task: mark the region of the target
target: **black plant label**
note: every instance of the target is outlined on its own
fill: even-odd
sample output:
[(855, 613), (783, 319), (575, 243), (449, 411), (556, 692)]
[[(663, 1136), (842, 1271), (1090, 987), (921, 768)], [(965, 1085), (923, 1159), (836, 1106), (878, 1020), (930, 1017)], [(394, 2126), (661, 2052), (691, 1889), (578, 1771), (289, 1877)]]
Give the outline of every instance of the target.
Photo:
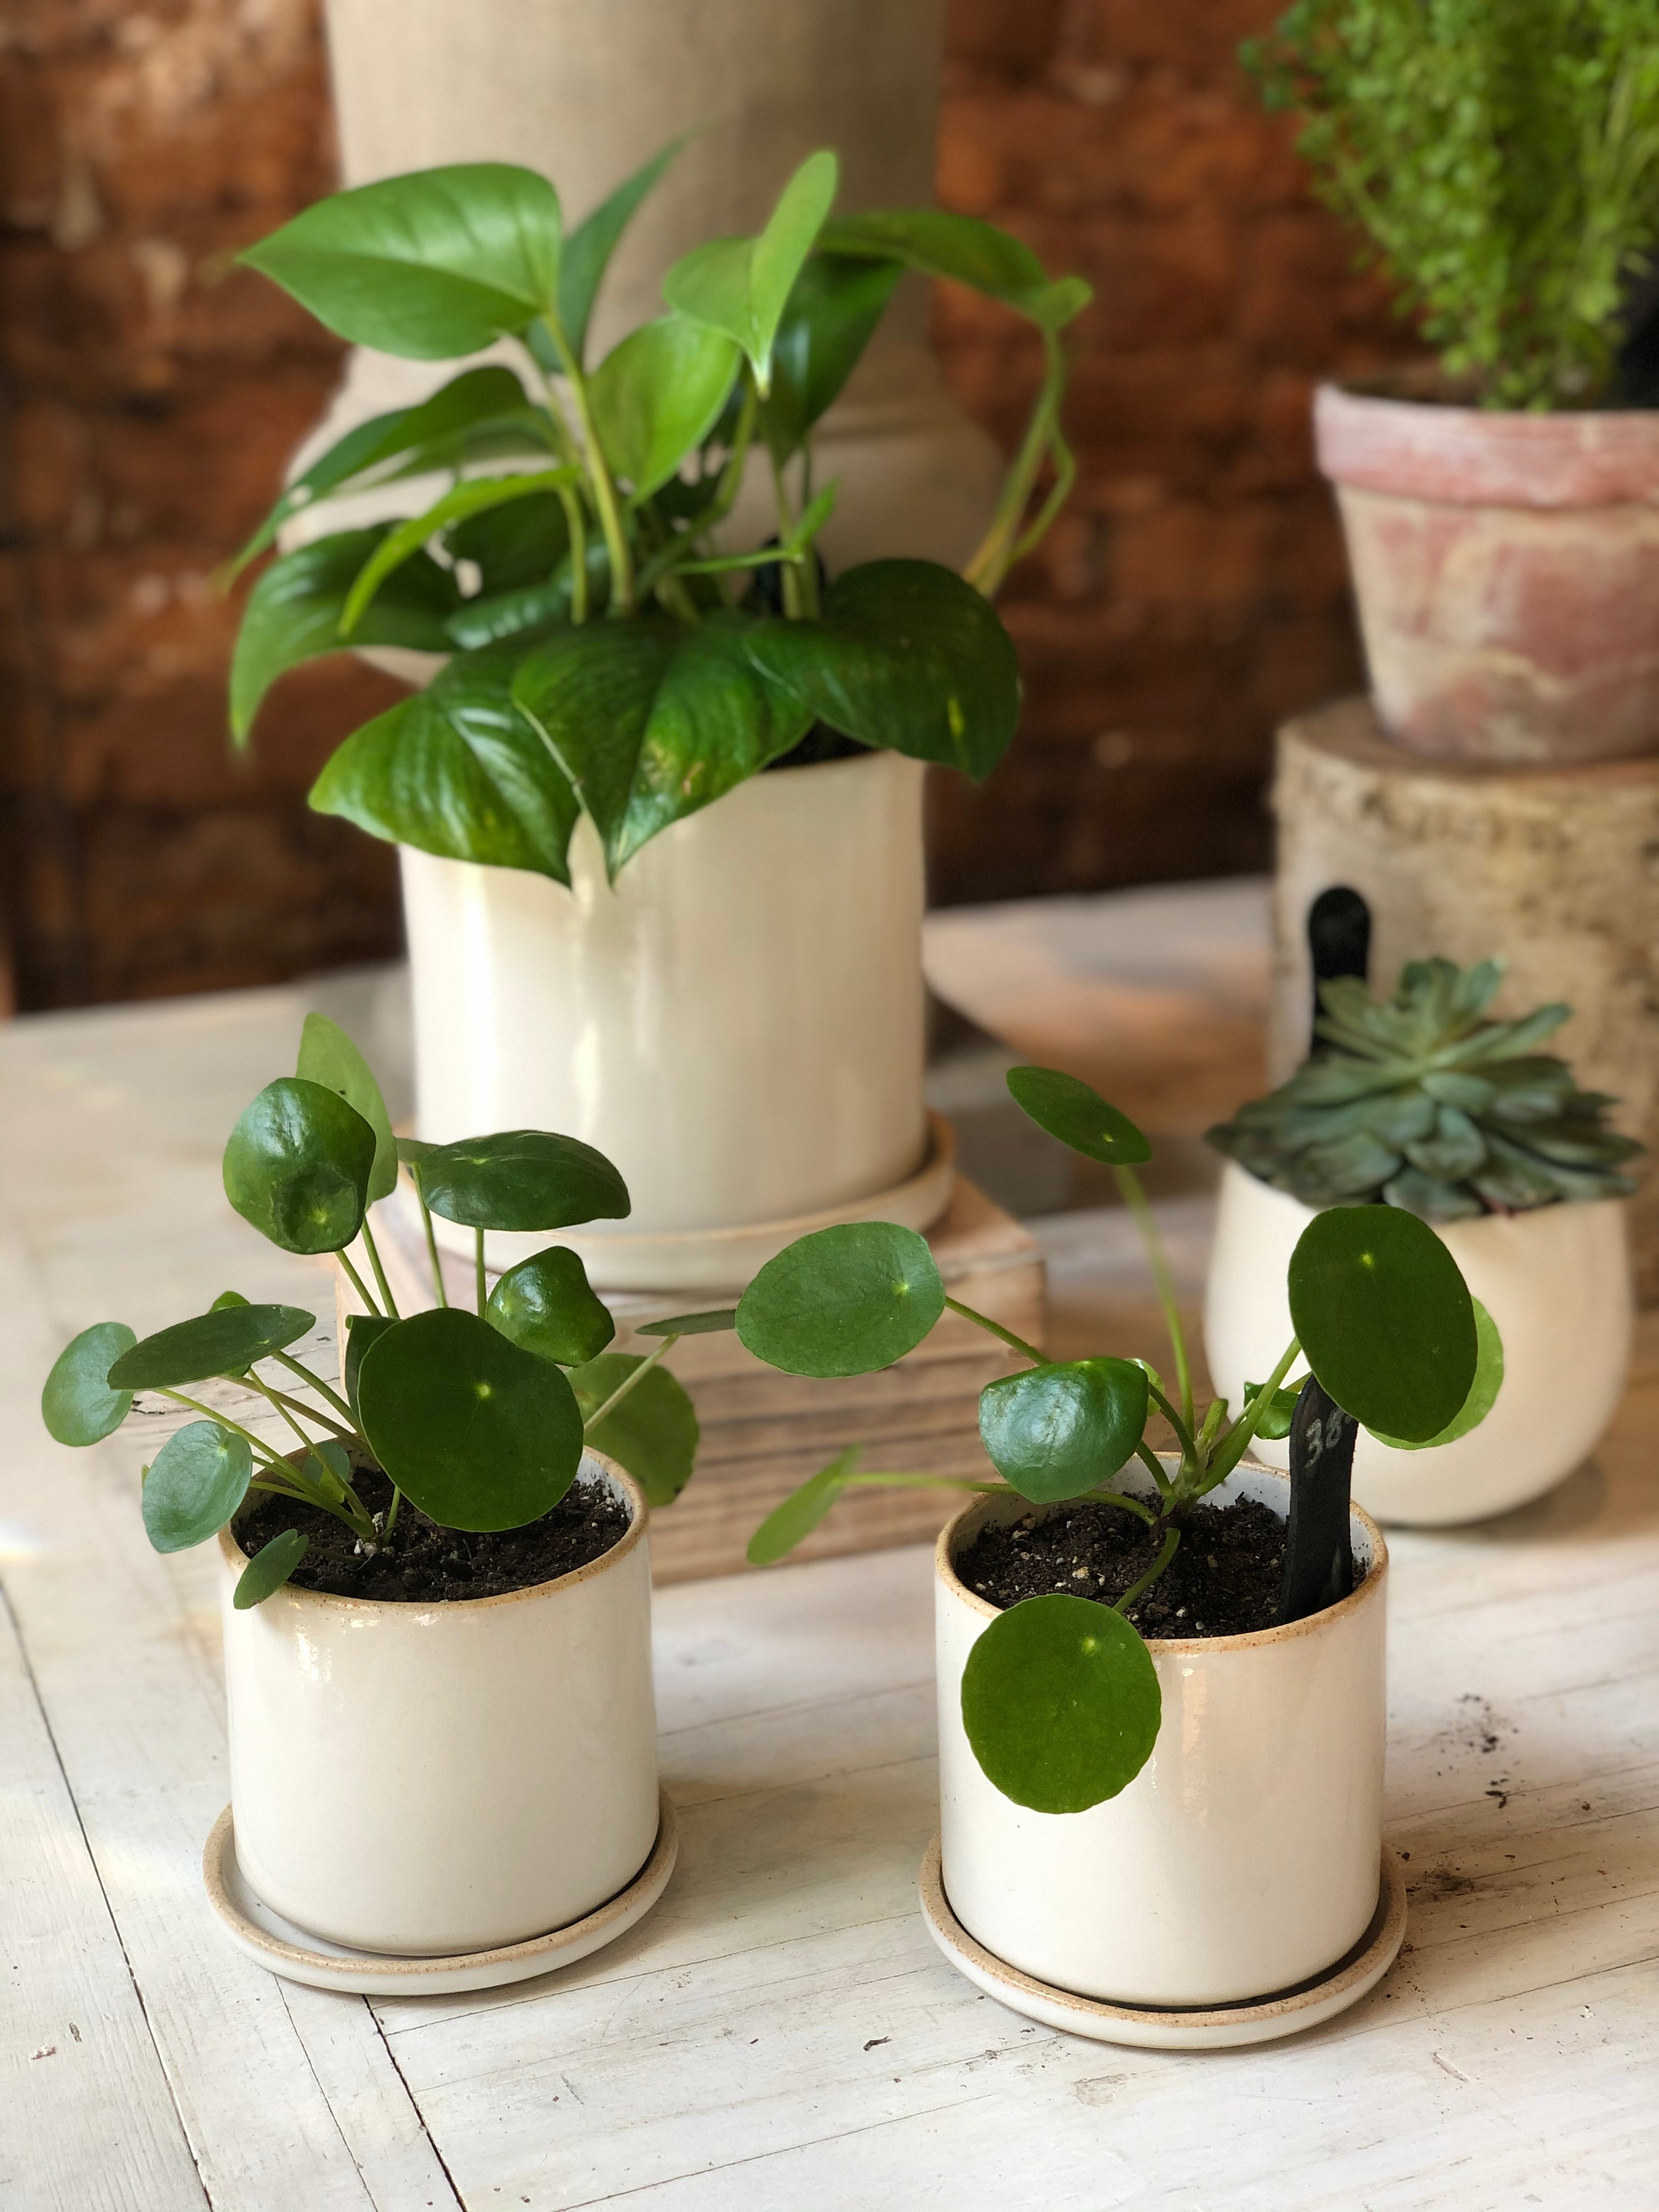
[(1281, 1624), (1299, 1620), (1334, 1604), (1351, 1592), (1353, 1579), (1349, 1528), (1351, 1478), (1358, 1424), (1312, 1376), (1300, 1390), (1290, 1433), (1291, 1498), (1287, 1524), (1285, 1556), (1278, 1617)]

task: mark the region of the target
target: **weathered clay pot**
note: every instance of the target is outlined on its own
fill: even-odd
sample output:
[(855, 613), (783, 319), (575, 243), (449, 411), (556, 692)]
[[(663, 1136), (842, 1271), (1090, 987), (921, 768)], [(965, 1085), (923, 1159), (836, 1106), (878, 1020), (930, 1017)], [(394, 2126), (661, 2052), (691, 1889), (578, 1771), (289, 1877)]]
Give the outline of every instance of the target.
[(1322, 386), (1314, 413), (1319, 464), (1337, 488), (1376, 708), (1393, 738), (1419, 753), (1504, 763), (1580, 762), (1659, 750), (1659, 410), (1533, 415), (1434, 404)]

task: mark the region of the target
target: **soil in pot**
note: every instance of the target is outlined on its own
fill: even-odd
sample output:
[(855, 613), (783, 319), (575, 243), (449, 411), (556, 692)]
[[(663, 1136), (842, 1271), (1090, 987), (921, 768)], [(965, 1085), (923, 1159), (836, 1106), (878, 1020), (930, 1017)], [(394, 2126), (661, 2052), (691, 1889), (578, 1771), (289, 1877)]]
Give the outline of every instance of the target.
[[(1167, 1571), (1127, 1614), (1144, 1638), (1176, 1638), (1253, 1633), (1275, 1626), (1283, 1568), (1285, 1532), (1284, 1521), (1256, 1499), (1242, 1498), (1226, 1505), (1200, 1504), (1187, 1515), (1181, 1546)], [(1111, 1605), (1153, 1564), (1164, 1533), (1103, 1504), (1082, 1502), (1008, 1522), (988, 1522), (953, 1564), (964, 1587), (998, 1607), (1058, 1591)]]
[[(284, 1529), (295, 1528), (310, 1539), (310, 1548), (291, 1579), (295, 1587), (334, 1595), (380, 1601), (423, 1603), (482, 1599), (538, 1586), (592, 1563), (618, 1544), (630, 1525), (627, 1507), (603, 1483), (578, 1480), (558, 1505), (538, 1521), (506, 1531), (472, 1533), (441, 1528), (404, 1499), (391, 1545), (370, 1553), (361, 1551), (351, 1531), (328, 1514), (280, 1498), (261, 1497), (233, 1523), (235, 1540), (250, 1557)], [(378, 1468), (359, 1462), (353, 1466), (352, 1484), (371, 1513), (380, 1516), (391, 1504), (392, 1486)]]

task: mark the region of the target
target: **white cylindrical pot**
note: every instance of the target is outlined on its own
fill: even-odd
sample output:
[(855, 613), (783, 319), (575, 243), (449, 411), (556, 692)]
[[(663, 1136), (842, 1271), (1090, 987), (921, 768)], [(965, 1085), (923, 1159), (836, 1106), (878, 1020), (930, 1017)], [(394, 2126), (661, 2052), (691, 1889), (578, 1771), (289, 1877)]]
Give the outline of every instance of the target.
[[(1353, 1458), (1354, 1496), (1384, 1522), (1412, 1526), (1451, 1525), (1489, 1517), (1531, 1501), (1572, 1471), (1595, 1446), (1620, 1400), (1629, 1362), (1633, 1310), (1625, 1200), (1555, 1203), (1527, 1212), (1430, 1224), (1453, 1255), (1474, 1297), (1489, 1311), (1504, 1346), (1504, 1377), (1495, 1404), (1481, 1425), (1449, 1444), (1413, 1451), (1384, 1445), (1362, 1429)], [(1286, 1286), (1287, 1264), (1314, 1211), (1229, 1161), (1221, 1182), (1204, 1319), (1206, 1355), (1214, 1388), (1237, 1409), (1246, 1382), (1259, 1382), (1271, 1372), (1292, 1334)], [(1257, 1443), (1255, 1452), (1273, 1464), (1288, 1466), (1288, 1443)]]
[(231, 1596), (246, 1559), (228, 1528), (220, 1538), (234, 1843), (240, 1869), (261, 1900), (305, 1931), (357, 1949), (408, 1955), (448, 1955), (510, 1944), (571, 1923), (626, 1887), (652, 1853), (659, 1821), (646, 1498), (614, 1464), (589, 1454), (580, 1479), (604, 1482), (627, 1501), (629, 1529), (601, 1559), (548, 1583), (482, 1600), (430, 1603), (358, 1601), (285, 1586), (259, 1606), (238, 1613)]
[[(962, 1726), (961, 1686), (969, 1651), (998, 1609), (964, 1588), (952, 1565), (982, 1523), (1046, 1510), (1001, 1492), (969, 1506), (941, 1533), (935, 1558), (943, 1885), (956, 1919), (996, 1958), (1058, 1989), (1129, 2006), (1210, 2006), (1260, 1998), (1322, 1973), (1359, 1942), (1377, 1908), (1384, 1748), (1386, 1550), (1376, 1525), (1357, 1510), (1351, 1524), (1358, 1587), (1339, 1604), (1298, 1623), (1241, 1636), (1148, 1642), (1163, 1695), (1162, 1726), (1148, 1765), (1115, 1797), (1079, 1814), (1032, 1812), (1004, 1796), (981, 1771)], [(1288, 1479), (1246, 1464), (1212, 1496), (1214, 1503), (1249, 1496), (1287, 1513)]]
[[(920, 949), (924, 897), (921, 763), (880, 751), (853, 759), (759, 775), (649, 842), (608, 884), (595, 832), (584, 816), (571, 842), (572, 889), (527, 872), (486, 867), (403, 848), (403, 879), (413, 982), (417, 1117), (421, 1137), (440, 1142), (514, 1127), (557, 1130), (596, 1146), (617, 1164), (633, 1199), (629, 1219), (582, 1229), (583, 1255), (603, 1249), (605, 1239), (726, 1229), (822, 1213), (900, 1184), (920, 1167), (927, 1141), (923, 1093), (925, 1006)], [(492, 1242), (505, 1261), (514, 1240)]]

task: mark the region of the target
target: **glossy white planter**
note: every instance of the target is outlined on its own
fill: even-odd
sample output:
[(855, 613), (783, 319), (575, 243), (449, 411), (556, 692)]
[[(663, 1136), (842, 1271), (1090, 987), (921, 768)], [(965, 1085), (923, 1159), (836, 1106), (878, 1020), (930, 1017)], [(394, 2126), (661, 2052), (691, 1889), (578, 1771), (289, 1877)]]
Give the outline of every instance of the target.
[[(1624, 1201), (1554, 1204), (1527, 1212), (1431, 1224), (1456, 1260), (1473, 1294), (1490, 1312), (1504, 1345), (1505, 1380), (1486, 1421), (1459, 1440), (1429, 1450), (1402, 1451), (1360, 1431), (1352, 1470), (1355, 1498), (1384, 1522), (1423, 1526), (1459, 1524), (1502, 1513), (1538, 1497), (1574, 1469), (1596, 1445), (1622, 1395), (1634, 1319)], [(1285, 1285), (1289, 1258), (1313, 1211), (1229, 1161), (1221, 1182), (1203, 1326), (1213, 1385), (1237, 1409), (1245, 1384), (1269, 1374), (1292, 1334)], [(1261, 1459), (1287, 1467), (1287, 1443), (1256, 1445)]]
[[(634, 1203), (629, 1221), (584, 1229), (579, 1242), (596, 1280), (629, 1286), (605, 1266), (606, 1239), (719, 1231), (851, 1207), (914, 1176), (927, 1147), (923, 1097), (924, 1000), (919, 939), (924, 903), (921, 764), (890, 752), (757, 776), (649, 842), (608, 885), (595, 834), (584, 817), (571, 843), (572, 890), (528, 872), (462, 864), (403, 848), (403, 879), (413, 981), (419, 1133), (435, 1142), (515, 1126), (556, 1129), (597, 1146), (622, 1170)], [(501, 1258), (520, 1256), (512, 1239), (501, 1239)]]
[(495, 1598), (429, 1604), (352, 1600), (285, 1587), (258, 1607), (235, 1612), (230, 1597), (246, 1559), (227, 1530), (219, 1539), (236, 1860), (263, 1902), (307, 1932), (360, 1950), (413, 1955), (458, 1954), (516, 1942), (575, 1921), (625, 1887), (652, 1853), (659, 1816), (646, 1499), (613, 1464), (589, 1454), (582, 1478), (603, 1480), (625, 1498), (632, 1518), (627, 1535), (598, 1561), (550, 1583)]
[[(983, 1522), (1045, 1510), (1004, 1494), (970, 1505), (941, 1533), (935, 1558), (943, 1886), (958, 1922), (997, 1959), (1054, 1988), (1132, 2006), (1207, 2006), (1257, 1999), (1322, 1972), (1359, 1942), (1377, 1910), (1384, 1744), (1385, 1547), (1374, 1523), (1354, 1513), (1353, 1557), (1370, 1570), (1349, 1598), (1305, 1621), (1246, 1636), (1150, 1642), (1163, 1696), (1163, 1723), (1150, 1763), (1117, 1797), (1079, 1814), (1045, 1815), (1013, 1804), (983, 1776), (963, 1729), (959, 1696), (967, 1654), (997, 1609), (963, 1588), (951, 1564)], [(1213, 1496), (1260, 1498), (1282, 1516), (1288, 1509), (1288, 1480), (1246, 1465)], [(1150, 1488), (1125, 1472), (1124, 1487)]]

